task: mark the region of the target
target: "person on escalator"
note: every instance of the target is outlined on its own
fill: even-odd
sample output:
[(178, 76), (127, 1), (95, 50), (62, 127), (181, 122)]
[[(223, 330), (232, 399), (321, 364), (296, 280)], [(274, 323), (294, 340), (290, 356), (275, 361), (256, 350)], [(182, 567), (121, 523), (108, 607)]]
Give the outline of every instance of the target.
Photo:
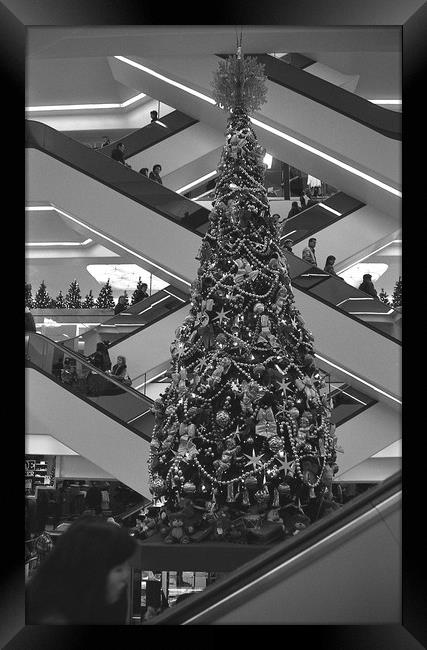
[(326, 260), (324, 270), (331, 275), (333, 275), (339, 277), (335, 271), (334, 266), (336, 260), (335, 256), (331, 255), (329, 255)]
[(148, 178), (149, 174), (149, 169), (144, 167), (140, 169), (139, 172), (140, 173), (146, 177)]
[(121, 142), (120, 141), (112, 151), (111, 153), (111, 157), (118, 162), (119, 162), (130, 168), (131, 166), (127, 163), (126, 162), (124, 156), (125, 149), (125, 145)]
[(150, 113), (151, 123), (156, 122), (158, 119), (158, 112), (155, 110), (151, 110)]
[(131, 385), (131, 381), (127, 374), (127, 370), (126, 359), (124, 356), (118, 356), (116, 364), (112, 367), (112, 376), (121, 381), (127, 385)]
[(283, 250), (288, 252), (292, 253), (293, 240), (290, 239), (286, 239), (283, 244)]
[(101, 149), (102, 148), (109, 145), (111, 142), (110, 138), (107, 136), (103, 136), (103, 141), (101, 145)]
[(111, 361), (106, 343), (104, 341), (96, 343), (97, 345), (95, 353), (89, 357), (92, 364), (93, 365), (104, 372), (111, 370)]
[(302, 259), (317, 267), (317, 261), (315, 253), (315, 247), (317, 242), (316, 238), (313, 237), (308, 240), (308, 246), (303, 249), (302, 255)]
[(122, 296), (119, 296), (118, 301), (114, 309), (114, 314), (116, 315), (120, 313), (125, 310), (126, 310), (126, 299), (124, 295), (120, 295)]
[(162, 168), (160, 164), (155, 164), (153, 167), (152, 171), (150, 172), (149, 177), (150, 179), (163, 185), (160, 175)]
[(370, 295), (375, 298), (378, 298), (377, 292), (372, 281), (372, 277), (371, 274), (364, 274), (362, 283), (360, 284), (358, 288), (362, 291)]
[(298, 205), (297, 201), (293, 201), (292, 204), (292, 206), (288, 214), (288, 219), (293, 217), (299, 213), (301, 211)]

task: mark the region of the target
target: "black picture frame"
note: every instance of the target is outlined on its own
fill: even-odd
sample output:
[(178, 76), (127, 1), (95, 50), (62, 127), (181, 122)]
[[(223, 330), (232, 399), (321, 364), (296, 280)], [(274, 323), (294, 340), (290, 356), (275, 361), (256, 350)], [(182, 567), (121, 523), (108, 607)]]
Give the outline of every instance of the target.
[[(181, 4), (167, 10), (162, 5), (150, 6), (130, 0), (4, 0), (0, 4), (0, 57), (6, 102), (3, 108), (3, 151), (13, 175), (20, 184), (21, 196), (25, 193), (23, 155), (17, 134), (23, 134), (23, 112), (25, 89), (25, 46), (27, 29), (35, 25), (72, 26), (150, 24), (207, 25), (199, 10)], [(370, 26), (388, 25), (402, 28), (404, 120), (404, 183), (409, 205), (414, 198), (411, 177), (409, 146), (412, 138), (414, 151), (423, 146), (417, 139), (422, 131), (421, 122), (417, 120), (417, 97), (425, 85), (425, 35), (427, 31), (427, 5), (421, 0), (348, 0), (344, 2), (336, 0), (301, 0), (297, 3), (254, 3), (221, 3), (211, 8), (211, 18), (215, 25), (243, 25)], [(402, 595), (402, 624), (393, 626), (290, 626), (282, 634), (286, 643), (301, 647), (309, 644), (316, 648), (340, 649), (411, 650), (427, 646), (426, 618), (422, 598), (425, 592), (422, 570), (425, 559), (424, 535), (418, 528), (423, 513), (416, 508), (416, 514), (409, 515), (410, 502), (422, 497), (424, 468), (415, 457), (420, 451), (421, 440), (404, 443), (405, 490), (404, 521), (409, 526), (404, 535)], [(23, 517), (21, 513), (22, 435), (17, 437), (15, 421), (12, 429), (5, 429), (4, 434), (14, 438), (7, 456), (9, 475), (7, 479), (10, 489), (5, 497), (10, 510), (3, 513), (3, 523), (7, 520), (6, 548), (3, 552), (0, 612), (0, 646), (10, 649), (86, 648), (125, 644), (124, 636), (137, 632), (132, 641), (148, 642), (148, 628), (83, 629), (67, 627), (24, 626), (24, 584), (23, 555), (20, 551)], [(229, 632), (213, 630), (206, 634), (204, 642), (212, 644), (223, 635), (223, 641), (228, 640)], [(422, 409), (418, 401), (405, 407), (406, 412)], [(253, 640), (266, 641), (265, 633), (258, 638), (251, 628), (250, 633)], [(422, 418), (417, 425), (418, 436), (425, 428)], [(413, 382), (408, 382), (408, 398), (410, 403)], [(413, 328), (423, 337), (423, 330), (416, 323)], [(163, 631), (157, 635), (158, 642), (164, 642)], [(16, 412), (16, 419), (23, 410), (21, 404)], [(19, 326), (15, 328), (18, 332), (15, 350), (18, 350)], [(423, 194), (423, 188), (418, 182), (415, 187)], [(404, 360), (403, 371), (407, 370), (409, 364)], [(408, 227), (404, 226), (403, 231), (406, 237)], [(410, 467), (412, 461), (417, 471)], [(412, 208), (420, 205), (413, 202)]]

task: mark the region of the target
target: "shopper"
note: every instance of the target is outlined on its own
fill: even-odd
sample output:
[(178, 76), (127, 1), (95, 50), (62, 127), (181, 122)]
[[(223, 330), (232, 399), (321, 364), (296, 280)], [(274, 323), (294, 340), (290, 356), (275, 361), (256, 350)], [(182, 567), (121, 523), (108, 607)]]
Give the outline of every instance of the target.
[(127, 369), (126, 358), (123, 356), (119, 356), (118, 355), (116, 364), (113, 366), (111, 375), (118, 379), (122, 380), (126, 379), (127, 373)]
[(158, 119), (158, 112), (155, 110), (151, 110), (150, 113), (151, 123), (156, 122)]
[(162, 181), (160, 175), (162, 168), (160, 164), (155, 164), (152, 170), (149, 175), (149, 178), (154, 181), (159, 183), (162, 184)]
[(97, 342), (96, 352), (88, 358), (94, 366), (104, 372), (111, 370), (111, 360), (108, 351), (107, 345), (105, 341)]
[(286, 239), (283, 244), (283, 249), (288, 252), (292, 253), (293, 240), (289, 239)]
[(143, 174), (144, 176), (148, 178), (149, 172), (148, 168), (147, 168), (144, 167), (139, 170), (139, 173)]
[(31, 313), (29, 308), (25, 306), (25, 332), (32, 332), (36, 333), (36, 327), (33, 315)]
[(61, 536), (53, 549), (28, 584), (26, 596), (27, 606), (27, 624), (76, 625), (126, 625), (127, 605), (127, 585), (129, 578), (129, 562), (136, 549), (136, 543), (125, 528), (91, 517), (83, 517), (71, 525)]
[(333, 275), (339, 277), (335, 271), (334, 266), (336, 259), (336, 257), (332, 255), (329, 255), (326, 260), (324, 270), (331, 275)]
[(378, 298), (377, 292), (372, 281), (372, 277), (371, 274), (364, 274), (362, 283), (360, 284), (358, 288), (362, 291), (370, 295), (375, 298)]
[(101, 149), (102, 148), (109, 145), (111, 142), (110, 138), (107, 136), (103, 136), (103, 141), (101, 145)]
[(86, 509), (95, 511), (96, 514), (100, 514), (101, 510), (102, 496), (100, 488), (97, 486), (96, 482), (92, 481), (90, 486), (86, 494), (85, 501), (85, 505)]
[(272, 218), (276, 226), (279, 238), (281, 236), (286, 225), (286, 224), (288, 217), (280, 215), (279, 213), (272, 214)]
[(293, 217), (299, 213), (301, 211), (296, 201), (292, 201), (292, 206), (288, 214), (288, 219)]
[(122, 296), (119, 296), (117, 304), (115, 305), (114, 312), (115, 316), (116, 315), (127, 309), (126, 303), (126, 299), (125, 295), (120, 295)]
[(317, 266), (317, 261), (315, 253), (315, 248), (317, 241), (317, 239), (312, 237), (308, 241), (308, 246), (303, 249), (302, 255), (302, 259), (308, 262), (313, 265)]
[(120, 141), (112, 151), (111, 153), (111, 157), (115, 160), (123, 164), (126, 164), (124, 159), (125, 145), (121, 142)]

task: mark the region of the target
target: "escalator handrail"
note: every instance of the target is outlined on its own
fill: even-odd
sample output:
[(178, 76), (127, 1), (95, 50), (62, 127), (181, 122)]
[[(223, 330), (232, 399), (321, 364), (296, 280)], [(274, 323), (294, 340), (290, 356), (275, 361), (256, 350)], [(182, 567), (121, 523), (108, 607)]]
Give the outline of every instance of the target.
[[(175, 110), (162, 117), (157, 120), (166, 125), (167, 129), (160, 125), (160, 130), (156, 130), (156, 134), (163, 137), (158, 137), (149, 142), (144, 142), (144, 136), (153, 134), (153, 131), (156, 127), (156, 122), (151, 122), (104, 147), (99, 152), (111, 157), (111, 153), (119, 141), (125, 145), (126, 149), (124, 156), (126, 160), (157, 144), (189, 127), (198, 123), (198, 120), (187, 115), (178, 110)], [(177, 127), (176, 123), (181, 121), (183, 123)]]
[[(267, 54), (253, 54), (248, 56), (256, 57), (259, 62), (265, 65), (265, 73), (269, 80), (337, 112), (388, 138), (401, 141), (402, 137), (402, 113), (386, 109), (374, 104), (368, 100), (327, 81), (308, 72)], [(225, 59), (228, 55), (216, 55)]]
[(343, 507), (312, 524), (299, 534), (289, 539), (274, 545), (268, 550), (236, 569), (230, 576), (222, 578), (219, 582), (209, 586), (206, 590), (179, 604), (147, 622), (147, 624), (172, 625), (181, 624), (215, 604), (219, 600), (235, 592), (258, 577), (263, 575), (276, 566), (290, 560), (326, 537), (331, 535), (349, 523), (400, 491), (403, 482), (400, 470), (380, 484), (370, 489), (346, 503)]
[(133, 331), (123, 335), (124, 336), (112, 342), (108, 349), (110, 349), (117, 345), (121, 343), (125, 340), (147, 328), (157, 323), (164, 318), (169, 316), (184, 307), (190, 305), (190, 297), (184, 303), (180, 303), (166, 314), (162, 314), (148, 323), (139, 327), (136, 327)]
[[(172, 222), (185, 228), (194, 234), (194, 228), (188, 223), (183, 223), (175, 216), (167, 212), (153, 203), (136, 196), (131, 191), (123, 189), (119, 184), (103, 178), (94, 168), (104, 164), (111, 173), (111, 178), (118, 174), (126, 180), (135, 181), (135, 173), (138, 177), (138, 182), (142, 188), (146, 183), (148, 188), (155, 182), (136, 171), (127, 167), (107, 156), (100, 157), (96, 150), (90, 149), (81, 143), (43, 123), (26, 119), (26, 129), (25, 144), (26, 148), (35, 148), (62, 162), (68, 166), (103, 184), (113, 190), (149, 209)], [(209, 211), (200, 205), (195, 209), (194, 202), (156, 182), (156, 192), (170, 196), (174, 202), (178, 202), (184, 206), (188, 206), (193, 213), (189, 216), (189, 220), (195, 220), (197, 215), (206, 215), (207, 222)], [(52, 147), (48, 148), (45, 144), (46, 133), (60, 141), (72, 153), (73, 162), (66, 156)], [(80, 160), (76, 163), (76, 151)]]
[[(134, 304), (130, 306), (118, 314), (116, 314), (106, 320), (102, 322), (102, 325), (106, 325), (110, 324), (113, 320), (122, 314), (128, 314), (138, 316), (138, 313), (135, 314), (133, 310), (140, 309), (145, 302), (147, 305), (153, 303), (156, 299), (160, 298), (163, 293), (167, 294), (168, 292), (161, 290)], [(81, 334), (63, 341), (58, 341), (58, 343), (67, 349), (69, 344), (77, 340), (84, 340), (87, 335), (100, 326), (98, 325), (92, 328)], [(172, 295), (174, 294), (169, 294), (172, 297), (176, 297)]]

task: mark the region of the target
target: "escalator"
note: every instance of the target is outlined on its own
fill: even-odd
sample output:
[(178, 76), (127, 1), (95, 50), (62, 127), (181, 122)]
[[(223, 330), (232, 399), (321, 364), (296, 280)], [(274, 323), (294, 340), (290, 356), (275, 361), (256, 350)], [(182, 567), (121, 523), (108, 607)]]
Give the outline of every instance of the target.
[[(312, 74), (306, 68), (305, 70), (299, 65), (295, 65), (295, 58), (305, 59), (304, 68), (316, 62), (300, 55), (288, 54), (280, 58), (275, 57), (268, 54), (250, 54), (260, 63), (264, 65), (264, 71), (269, 80), (285, 88), (310, 99), (388, 138), (401, 141), (402, 137), (402, 114), (382, 108), (359, 96)], [(226, 58), (226, 55), (218, 55), (222, 58)]]
[[(398, 472), (380, 484), (367, 490), (341, 508), (319, 520), (297, 535), (266, 549), (261, 549), (255, 558), (243, 564), (239, 560), (239, 547), (222, 554), (222, 571), (230, 571), (230, 557), (235, 557), (234, 570), (203, 591), (144, 623), (155, 625), (318, 624), (396, 624), (401, 622), (401, 473)], [(181, 570), (194, 570), (195, 563), (203, 564), (202, 552), (205, 554), (204, 566), (206, 571), (214, 551), (203, 548), (200, 543), (190, 554), (176, 553), (175, 567)], [(143, 569), (161, 569), (161, 561), (142, 542), (139, 566)], [(157, 561), (156, 568), (150, 565)]]
[[(143, 259), (146, 268), (186, 292), (197, 271), (196, 253), (200, 245), (201, 229), (207, 218), (207, 210), (125, 167), (84, 147), (43, 124), (28, 121), (27, 140), (29, 169), (27, 188), (29, 202), (51, 202), (62, 208), (62, 214), (82, 228), (134, 254), (136, 258)], [(295, 256), (288, 258), (295, 291), (296, 304), (309, 323), (317, 323), (316, 338), (319, 354), (366, 379), (396, 397), (400, 394), (397, 375), (400, 355), (394, 312), (384, 313), (385, 306), (354, 289), (342, 281), (311, 267)], [(363, 306), (369, 301), (369, 309), (354, 308), (358, 300), (362, 300)], [(377, 355), (388, 361), (381, 369), (376, 362)], [(82, 218), (73, 215), (85, 215), (85, 223)], [(141, 373), (151, 366), (146, 364)], [(176, 223), (185, 227), (177, 229)], [(169, 330), (169, 342), (173, 337)]]
[[(282, 76), (303, 75), (308, 89), (305, 97), (301, 92), (301, 88), (296, 85), (291, 89), (279, 83), (268, 81), (268, 101), (252, 119), (260, 142), (275, 158), (289, 162), (292, 166), (304, 170), (376, 209), (399, 218), (401, 206), (401, 174), (400, 170), (401, 144), (399, 140), (387, 136), (347, 115), (341, 105), (331, 107), (308, 96), (310, 88), (322, 83), (328, 89), (323, 93), (333, 99), (337, 91), (347, 92), (270, 56), (273, 65), (282, 66)], [(208, 83), (213, 71), (217, 69), (219, 58), (215, 56), (197, 57), (196, 61), (186, 57), (162, 57), (162, 59), (115, 56), (110, 59), (110, 66), (115, 80), (134, 88), (145, 88), (150, 94), (209, 125), (223, 132), (227, 115), (218, 109), (212, 99)], [(349, 93), (345, 95), (350, 105), (366, 101)], [(364, 105), (368, 113), (378, 107)]]
[(100, 467), (142, 495), (148, 494), (148, 466), (149, 446), (154, 420), (151, 411), (152, 401), (109, 375), (102, 372), (90, 364), (81, 356), (39, 334), (26, 333), (26, 342), (27, 434), (44, 434), (50, 435)]

